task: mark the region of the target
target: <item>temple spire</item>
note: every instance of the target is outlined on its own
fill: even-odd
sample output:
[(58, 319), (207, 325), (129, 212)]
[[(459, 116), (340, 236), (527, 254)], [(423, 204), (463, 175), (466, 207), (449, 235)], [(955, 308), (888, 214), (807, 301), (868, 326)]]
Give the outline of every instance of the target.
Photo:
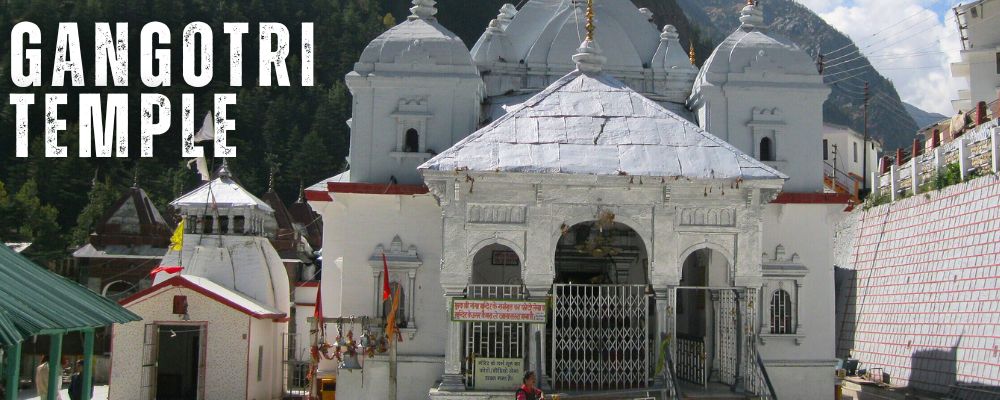
[(588, 0), (586, 15), (587, 20), (586, 29), (587, 34), (585, 39), (578, 49), (578, 53), (573, 55), (572, 59), (576, 64), (578, 70), (587, 73), (600, 73), (607, 58), (601, 55), (601, 51), (595, 40), (595, 34), (596, 28), (594, 24), (594, 11), (593, 0)]
[(424, 19), (429, 19), (434, 18), (438, 11), (436, 7), (436, 0), (412, 0), (413, 7), (409, 8), (412, 14), (408, 18), (409, 20)]

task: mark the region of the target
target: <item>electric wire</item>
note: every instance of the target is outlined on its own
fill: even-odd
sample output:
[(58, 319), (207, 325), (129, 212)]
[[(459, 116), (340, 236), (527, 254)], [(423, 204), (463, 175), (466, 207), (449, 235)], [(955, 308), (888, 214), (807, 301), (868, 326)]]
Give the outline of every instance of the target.
[[(864, 38), (861, 40), (869, 40), (884, 32), (897, 26), (903, 22), (916, 16), (922, 14), (924, 10), (920, 11), (900, 20), (893, 24), (873, 34), (869, 38)], [(831, 55), (853, 46), (857, 46), (857, 44), (852, 41), (852, 42), (842, 47), (827, 53), (827, 55)]]

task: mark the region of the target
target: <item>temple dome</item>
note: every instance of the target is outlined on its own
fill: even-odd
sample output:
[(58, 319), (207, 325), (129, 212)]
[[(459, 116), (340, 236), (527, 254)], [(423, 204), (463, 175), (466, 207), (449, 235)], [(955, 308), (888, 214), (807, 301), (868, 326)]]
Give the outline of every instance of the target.
[(741, 17), (742, 25), (718, 46), (702, 67), (695, 84), (696, 88), (705, 84), (721, 84), (729, 81), (729, 74), (758, 73), (815, 76), (819, 75), (814, 60), (793, 42), (779, 35), (767, 33), (761, 26), (764, 20), (758, 6), (748, 5), (743, 10)]
[[(437, 11), (431, 6), (422, 5), (430, 0), (415, 0), (414, 14), (405, 21), (386, 31), (371, 42), (363, 51), (359, 60), (355, 65), (355, 72), (362, 74), (374, 72), (411, 72), (415, 70), (444, 73), (472, 74), (478, 75), (468, 48), (459, 37), (440, 24), (433, 16)], [(419, 7), (429, 7), (432, 11), (425, 11)]]
[[(509, 54), (495, 54), (496, 48), (474, 48), (474, 54), (481, 50), (495, 52), (488, 57), (479, 58), (494, 60), (499, 56), (512, 63), (524, 62), (528, 64), (557, 66), (562, 65), (567, 70), (573, 70), (571, 58), (585, 34), (584, 30), (586, 2), (581, 0), (531, 0), (521, 8), (504, 29), (509, 45)], [(642, 70), (652, 60), (660, 41), (658, 30), (641, 11), (627, 0), (603, 0), (595, 3), (596, 29), (600, 36), (605, 55), (608, 59), (606, 68), (612, 70)]]

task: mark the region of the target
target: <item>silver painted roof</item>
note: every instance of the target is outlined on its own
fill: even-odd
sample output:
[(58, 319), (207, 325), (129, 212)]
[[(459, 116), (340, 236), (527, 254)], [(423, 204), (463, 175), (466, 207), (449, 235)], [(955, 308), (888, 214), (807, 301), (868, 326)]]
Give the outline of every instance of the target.
[(596, 175), (629, 175), (679, 177), (698, 179), (787, 179), (784, 174), (754, 159), (681, 117), (629, 88), (623, 83), (605, 74), (589, 74), (573, 71), (521, 105), (422, 165), (419, 169), (441, 171), (464, 170), (487, 172), (552, 173)]

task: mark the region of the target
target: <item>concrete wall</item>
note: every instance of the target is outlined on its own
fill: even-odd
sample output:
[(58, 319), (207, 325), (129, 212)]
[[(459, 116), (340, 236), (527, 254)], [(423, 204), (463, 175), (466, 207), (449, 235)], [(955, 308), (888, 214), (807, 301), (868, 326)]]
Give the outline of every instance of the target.
[(946, 393), (951, 385), (962, 384), (1000, 387), (1000, 367), (997, 343), (1000, 336), (1000, 179), (995, 174), (867, 210), (858, 210), (840, 226), (835, 244), (837, 267), (843, 268), (837, 294), (842, 306), (837, 318), (838, 356), (850, 355), (862, 361), (862, 368), (883, 368), (895, 383)]
[[(429, 195), (403, 196), (383, 195), (333, 194), (334, 201), (314, 204), (326, 223), (324, 231), (324, 267), (321, 285), (324, 317), (373, 316), (376, 311), (374, 302), (381, 299), (381, 285), (376, 289), (376, 279), (369, 260), (378, 244), (384, 245), (387, 253), (394, 236), (399, 235), (404, 249), (414, 245), (423, 264), (416, 269), (414, 291), (405, 293), (406, 301), (413, 301), (415, 330), (404, 330), (398, 352), (400, 356), (399, 374), (401, 381), (398, 394), (400, 399), (426, 398), (428, 391), (441, 376), (443, 357), (446, 342), (443, 338), (448, 318), (439, 278), (442, 242), (441, 229), (441, 212), (435, 200)], [(348, 393), (355, 388), (338, 377), (338, 397), (347, 399), (360, 398), (385, 398), (384, 396), (366, 397), (353, 397)], [(337, 374), (336, 362), (325, 361), (320, 364), (320, 374)], [(385, 380), (365, 375), (364, 386), (385, 386)], [(327, 332), (330, 341), (337, 335), (337, 325), (328, 323)], [(361, 333), (360, 325), (343, 329), (352, 329), (356, 335)], [(406, 375), (413, 369), (422, 373)], [(433, 358), (433, 362), (426, 361), (427, 356)]]
[[(143, 321), (115, 326), (113, 331), (112, 364), (109, 400), (137, 400), (141, 398), (143, 339), (145, 324), (160, 323), (173, 325), (206, 323), (208, 327), (207, 336), (205, 399), (233, 399), (246, 398), (247, 364), (248, 339), (252, 317), (191, 290), (180, 287), (171, 287), (125, 307), (131, 311), (143, 317)], [(187, 296), (190, 321), (182, 321), (180, 316), (172, 314), (172, 300), (175, 295)]]

